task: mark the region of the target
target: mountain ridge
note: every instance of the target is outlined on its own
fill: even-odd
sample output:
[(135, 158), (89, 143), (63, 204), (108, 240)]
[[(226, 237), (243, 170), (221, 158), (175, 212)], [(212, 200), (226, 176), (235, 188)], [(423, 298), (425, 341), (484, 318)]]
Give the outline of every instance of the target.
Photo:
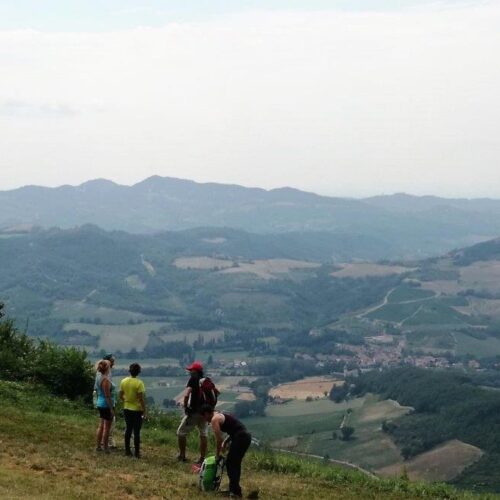
[(418, 197), (400, 194), (362, 199), (330, 197), (286, 187), (267, 190), (256, 187), (249, 188), (233, 184), (205, 183), (169, 177), (152, 176), (131, 186), (122, 185), (105, 179), (94, 179), (76, 186), (65, 185), (54, 188), (37, 186), (27, 186), (14, 190), (0, 191), (0, 229), (23, 225), (69, 228), (91, 223), (109, 230), (121, 230), (138, 234), (150, 234), (170, 230), (181, 230), (202, 227), (229, 227), (259, 234), (298, 232), (327, 233), (354, 238), (378, 239), (384, 241), (387, 249), (386, 258), (417, 258), (442, 254), (453, 249), (493, 238), (500, 234), (500, 200), (451, 200), (433, 197)]

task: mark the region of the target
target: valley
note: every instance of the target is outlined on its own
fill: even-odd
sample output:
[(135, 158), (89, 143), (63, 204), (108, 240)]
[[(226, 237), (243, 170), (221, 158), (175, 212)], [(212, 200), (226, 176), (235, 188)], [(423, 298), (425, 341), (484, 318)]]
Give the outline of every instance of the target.
[[(185, 384), (184, 365), (199, 358), (223, 390), (219, 407), (241, 416), (262, 444), (288, 452), (353, 464), (378, 475), (400, 475), (404, 470), (410, 478), (468, 482), (475, 467), (490, 468), (484, 465), (495, 454), (454, 434), (408, 455), (403, 445), (385, 427), (412, 417), (412, 404), (374, 392), (349, 396), (349, 385), (368, 374), (403, 366), (474, 374), (493, 373), (500, 360), (500, 291), (496, 279), (500, 257), (500, 243), (498, 239), (429, 259), (368, 262), (307, 258), (299, 241), (295, 246), (277, 236), (271, 245), (258, 238), (249, 246), (248, 235), (221, 228), (141, 236), (86, 226), (69, 230), (30, 231), (0, 240), (0, 257), (5, 267), (0, 279), (0, 294), (10, 316), (31, 335), (88, 351), (93, 361), (110, 351), (117, 357), (117, 378), (125, 375), (129, 362), (141, 362), (150, 403), (167, 412), (175, 411)], [(497, 382), (486, 381), (483, 385), (494, 386)], [(343, 429), (353, 428), (351, 437)]]

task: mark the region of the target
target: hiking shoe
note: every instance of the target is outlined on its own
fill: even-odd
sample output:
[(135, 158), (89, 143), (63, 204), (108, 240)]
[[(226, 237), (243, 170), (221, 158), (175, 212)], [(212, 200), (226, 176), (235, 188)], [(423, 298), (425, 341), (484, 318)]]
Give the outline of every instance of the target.
[(242, 498), (242, 494), (241, 494), (230, 492), (229, 494), (229, 498)]
[(177, 461), (185, 463), (189, 462), (187, 458), (180, 455), (177, 456)]
[(125, 456), (127, 456), (132, 457), (133, 455), (131, 451), (132, 450), (126, 450), (125, 452)]
[(103, 448), (98, 446), (99, 447), (96, 447), (95, 451), (98, 452), (103, 452)]

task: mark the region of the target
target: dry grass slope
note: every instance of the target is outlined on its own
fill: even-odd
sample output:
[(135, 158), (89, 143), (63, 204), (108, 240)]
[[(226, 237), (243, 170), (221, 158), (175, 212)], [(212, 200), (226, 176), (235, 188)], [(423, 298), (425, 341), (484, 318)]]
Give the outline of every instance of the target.
[[(0, 382), (0, 426), (2, 430), (0, 454), (0, 497), (7, 499), (33, 498), (40, 499), (174, 499), (211, 498), (210, 494), (202, 495), (197, 491), (196, 477), (191, 474), (189, 466), (175, 461), (175, 421), (164, 418), (148, 424), (144, 430), (144, 458), (139, 461), (122, 456), (118, 452), (108, 456), (98, 455), (93, 451), (93, 437), (96, 419), (92, 412), (72, 403), (50, 397), (38, 388)], [(247, 492), (258, 488), (261, 498), (367, 499), (384, 499), (388, 500), (426, 498), (471, 499), (476, 497), (443, 485), (429, 485), (390, 480), (374, 480), (362, 474), (298, 459), (262, 452), (251, 452), (245, 462), (243, 484)]]

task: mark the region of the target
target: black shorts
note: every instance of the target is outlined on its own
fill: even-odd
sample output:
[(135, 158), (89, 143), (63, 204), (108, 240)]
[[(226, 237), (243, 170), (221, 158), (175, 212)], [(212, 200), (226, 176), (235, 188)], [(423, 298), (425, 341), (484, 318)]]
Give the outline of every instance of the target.
[(109, 420), (113, 420), (113, 419), (110, 408), (104, 408), (98, 407), (99, 415), (101, 419), (111, 421)]

